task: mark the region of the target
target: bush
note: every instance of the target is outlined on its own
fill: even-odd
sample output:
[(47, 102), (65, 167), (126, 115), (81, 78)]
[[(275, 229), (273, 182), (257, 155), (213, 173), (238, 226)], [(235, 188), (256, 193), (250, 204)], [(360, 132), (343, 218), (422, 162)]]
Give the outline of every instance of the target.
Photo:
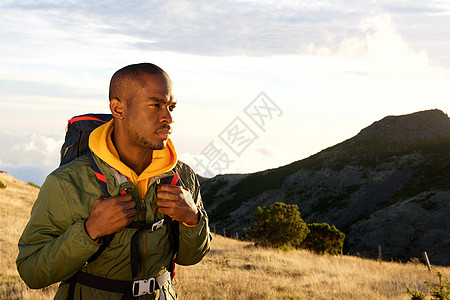
[(429, 281), (425, 281), (425, 284), (431, 289), (430, 292), (431, 299), (442, 300), (449, 300), (450, 298), (450, 283), (446, 277), (440, 272), (436, 270), (433, 271), (435, 271), (437, 276), (438, 276), (438, 283), (430, 283)]
[(426, 296), (422, 291), (418, 290), (414, 290), (414, 291), (409, 288), (411, 287), (407, 287), (407, 293), (411, 295), (411, 300), (426, 300)]
[(279, 248), (284, 250), (288, 250), (293, 247), (298, 248), (309, 231), (305, 223), (302, 219), (297, 205), (290, 205), (280, 202), (276, 202), (268, 208), (264, 207), (265, 208), (258, 207), (254, 216), (254, 224), (249, 228), (245, 228), (244, 232), (247, 237), (254, 242), (256, 246)]
[(4, 188), (8, 187), (1, 181), (0, 182), (0, 188), (4, 189)]
[(344, 238), (345, 240), (345, 234), (338, 230), (334, 225), (330, 226), (329, 224), (325, 223), (311, 223), (306, 225), (310, 232), (303, 241), (301, 245), (302, 248), (305, 248), (320, 254), (324, 254), (326, 253), (334, 255), (338, 255), (343, 248)]
[[(430, 289), (429, 293), (431, 297), (430, 299), (435, 300), (450, 300), (450, 283), (446, 277), (442, 273), (438, 271), (433, 268), (433, 270), (436, 274), (438, 278), (438, 283), (431, 283), (428, 281), (424, 281), (424, 284)], [(411, 300), (423, 300), (427, 299), (425, 294), (421, 291), (415, 290), (411, 290), (411, 288), (407, 287), (407, 293), (411, 295)]]

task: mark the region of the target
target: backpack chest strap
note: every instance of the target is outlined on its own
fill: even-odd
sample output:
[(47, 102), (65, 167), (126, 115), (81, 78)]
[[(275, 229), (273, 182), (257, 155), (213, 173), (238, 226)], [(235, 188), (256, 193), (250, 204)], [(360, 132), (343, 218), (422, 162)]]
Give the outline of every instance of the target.
[[(132, 281), (119, 280), (111, 279), (93, 275), (85, 272), (80, 271), (70, 278), (71, 284), (78, 283), (82, 285), (101, 290), (117, 293), (122, 293), (124, 294), (122, 299), (130, 299), (148, 294), (151, 294), (158, 289), (160, 290), (160, 300), (164, 299), (164, 294), (161, 287), (170, 279), (170, 273), (166, 271), (161, 275), (157, 277)], [(73, 291), (69, 296), (68, 300), (72, 300), (71, 294), (73, 298)]]

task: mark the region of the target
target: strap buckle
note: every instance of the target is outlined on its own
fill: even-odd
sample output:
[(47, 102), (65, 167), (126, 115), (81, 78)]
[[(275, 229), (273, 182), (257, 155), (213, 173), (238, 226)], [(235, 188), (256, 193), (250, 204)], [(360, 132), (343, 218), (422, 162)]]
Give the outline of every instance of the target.
[(152, 224), (152, 231), (155, 231), (164, 225), (164, 219), (160, 219), (162, 220), (156, 222)]
[(155, 278), (151, 278), (149, 279), (137, 280), (133, 282), (132, 289), (132, 293), (133, 297), (137, 297), (142, 296), (147, 294), (151, 294), (155, 291), (156, 287), (156, 282)]

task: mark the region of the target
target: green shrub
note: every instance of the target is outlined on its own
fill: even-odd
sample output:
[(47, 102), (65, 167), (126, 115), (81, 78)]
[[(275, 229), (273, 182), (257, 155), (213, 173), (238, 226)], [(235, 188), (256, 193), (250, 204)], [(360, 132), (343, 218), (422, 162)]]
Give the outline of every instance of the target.
[(422, 291), (418, 290), (414, 290), (414, 291), (409, 288), (411, 287), (407, 287), (407, 293), (411, 295), (411, 300), (426, 300), (426, 296)]
[(345, 237), (345, 234), (338, 230), (334, 225), (330, 226), (329, 224), (325, 223), (311, 223), (307, 225), (310, 232), (303, 241), (301, 245), (302, 248), (305, 248), (320, 254), (324, 254), (326, 253), (334, 255), (338, 255), (342, 250)]
[(0, 188), (4, 189), (4, 188), (8, 187), (1, 181), (0, 182)]
[(428, 281), (423, 282), (431, 289), (430, 292), (431, 299), (442, 300), (449, 300), (450, 298), (450, 283), (446, 277), (442, 275), (442, 273), (436, 270), (433, 271), (435, 271), (437, 276), (438, 276), (438, 283), (431, 283)]
[(258, 246), (278, 248), (285, 250), (298, 247), (309, 232), (305, 222), (302, 219), (297, 205), (290, 205), (280, 202), (276, 202), (268, 208), (264, 207), (265, 208), (258, 207), (254, 216), (254, 224), (249, 228), (244, 228), (244, 234)]
[[(440, 272), (434, 269), (433, 270), (436, 274), (438, 278), (438, 283), (430, 283), (428, 280), (424, 281), (424, 284), (430, 289), (429, 293), (430, 299), (435, 300), (450, 300), (450, 283), (446, 277)], [(416, 290), (412, 290), (408, 286), (406, 292), (411, 295), (411, 300), (427, 300), (426, 295), (421, 291)]]

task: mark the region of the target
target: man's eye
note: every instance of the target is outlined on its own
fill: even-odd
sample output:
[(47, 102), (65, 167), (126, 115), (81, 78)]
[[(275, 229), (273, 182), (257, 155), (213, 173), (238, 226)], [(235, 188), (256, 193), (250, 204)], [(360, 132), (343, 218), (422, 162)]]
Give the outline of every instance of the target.
[(171, 111), (172, 112), (175, 108), (176, 106), (175, 105), (171, 105), (170, 107), (169, 105), (169, 111)]

